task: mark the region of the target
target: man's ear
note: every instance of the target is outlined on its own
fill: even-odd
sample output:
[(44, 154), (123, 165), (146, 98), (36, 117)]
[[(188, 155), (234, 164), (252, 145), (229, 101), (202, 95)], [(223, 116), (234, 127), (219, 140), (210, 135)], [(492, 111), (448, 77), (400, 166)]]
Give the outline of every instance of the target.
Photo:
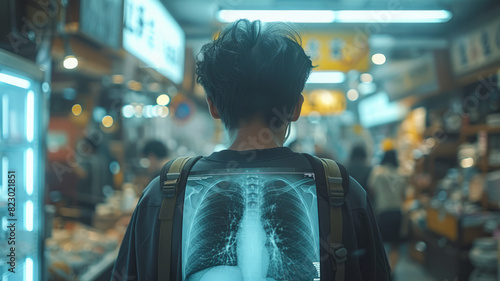
[(299, 99), (295, 107), (294, 111), (292, 115), (291, 121), (297, 121), (300, 116), (301, 111), (304, 100), (304, 96), (301, 94), (300, 93)]
[(220, 119), (220, 116), (217, 109), (211, 99), (207, 97), (207, 101), (209, 109), (209, 111), (211, 115), (214, 119)]

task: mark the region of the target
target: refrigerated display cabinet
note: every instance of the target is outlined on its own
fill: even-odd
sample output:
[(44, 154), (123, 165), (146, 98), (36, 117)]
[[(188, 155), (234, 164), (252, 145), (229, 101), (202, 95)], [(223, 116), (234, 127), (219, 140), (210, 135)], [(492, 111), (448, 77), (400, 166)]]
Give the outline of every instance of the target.
[(44, 280), (43, 242), (44, 238), (44, 198), (45, 134), (47, 126), (49, 85), (43, 82), (44, 74), (33, 62), (24, 59), (14, 54), (0, 50), (0, 199), (0, 216), (1, 220), (0, 243), (0, 280)]

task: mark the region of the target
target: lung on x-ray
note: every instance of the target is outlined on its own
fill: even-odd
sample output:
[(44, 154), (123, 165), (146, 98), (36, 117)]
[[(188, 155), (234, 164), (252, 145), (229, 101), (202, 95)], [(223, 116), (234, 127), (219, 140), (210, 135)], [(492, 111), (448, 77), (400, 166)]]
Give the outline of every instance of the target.
[(319, 243), (319, 231), (316, 187), (313, 173), (287, 172), (265, 169), (252, 169), (241, 171), (222, 170), (190, 175), (186, 186), (183, 215), (182, 244), (182, 262), (183, 280), (192, 281), (227, 281), (319, 280)]

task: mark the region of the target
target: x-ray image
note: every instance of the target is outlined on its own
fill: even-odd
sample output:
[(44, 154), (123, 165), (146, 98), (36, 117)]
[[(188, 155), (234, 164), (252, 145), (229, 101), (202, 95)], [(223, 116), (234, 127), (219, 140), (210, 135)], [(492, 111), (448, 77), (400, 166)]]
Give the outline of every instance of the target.
[(226, 281), (319, 280), (319, 234), (317, 196), (313, 173), (285, 172), (277, 172), (262, 169), (256, 170), (252, 169), (238, 172), (218, 171), (207, 173), (198, 173), (190, 176), (186, 187), (183, 216), (182, 252), (183, 280), (194, 281)]

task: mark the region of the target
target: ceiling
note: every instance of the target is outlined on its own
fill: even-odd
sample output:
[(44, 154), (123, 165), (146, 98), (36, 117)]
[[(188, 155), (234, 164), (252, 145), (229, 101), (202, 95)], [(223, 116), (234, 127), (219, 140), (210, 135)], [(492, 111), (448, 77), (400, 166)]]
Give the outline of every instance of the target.
[[(500, 1), (496, 0), (378, 0), (314, 0), (310, 1), (288, 0), (162, 0), (170, 12), (183, 27), (188, 39), (210, 36), (222, 25), (215, 20), (215, 13), (220, 9), (329, 9), (333, 10), (360, 9), (390, 9), (394, 7), (398, 9), (445, 9), (453, 12), (453, 17), (448, 23), (428, 24), (380, 24), (374, 31), (378, 34), (385, 34), (400, 37), (412, 36), (417, 37), (438, 37), (447, 36), (468, 23), (483, 18), (489, 14), (496, 15), (492, 12), (500, 9)], [(330, 23), (332, 24), (302, 24), (300, 28), (320, 30), (349, 30), (357, 27), (364, 28), (367, 24)]]
[(471, 30), (492, 19), (500, 17), (500, 0), (313, 0), (309, 1), (289, 0), (161, 0), (185, 31), (188, 45), (192, 47), (195, 54), (201, 45), (205, 43), (223, 26), (215, 17), (217, 11), (221, 9), (246, 9), (263, 10), (282, 9), (315, 10), (325, 9), (332, 10), (387, 10), (394, 9), (411, 10), (444, 9), (453, 12), (453, 17), (448, 23), (434, 23), (420, 24), (410, 23), (402, 24), (398, 23), (356, 24), (337, 23), (319, 24), (299, 24), (301, 30), (356, 32), (359, 29), (367, 31), (370, 36), (370, 48), (372, 53), (383, 52), (391, 63), (375, 67), (377, 71), (381, 73), (387, 68), (393, 69), (410, 61), (417, 59), (430, 50), (449, 48), (451, 38)]

